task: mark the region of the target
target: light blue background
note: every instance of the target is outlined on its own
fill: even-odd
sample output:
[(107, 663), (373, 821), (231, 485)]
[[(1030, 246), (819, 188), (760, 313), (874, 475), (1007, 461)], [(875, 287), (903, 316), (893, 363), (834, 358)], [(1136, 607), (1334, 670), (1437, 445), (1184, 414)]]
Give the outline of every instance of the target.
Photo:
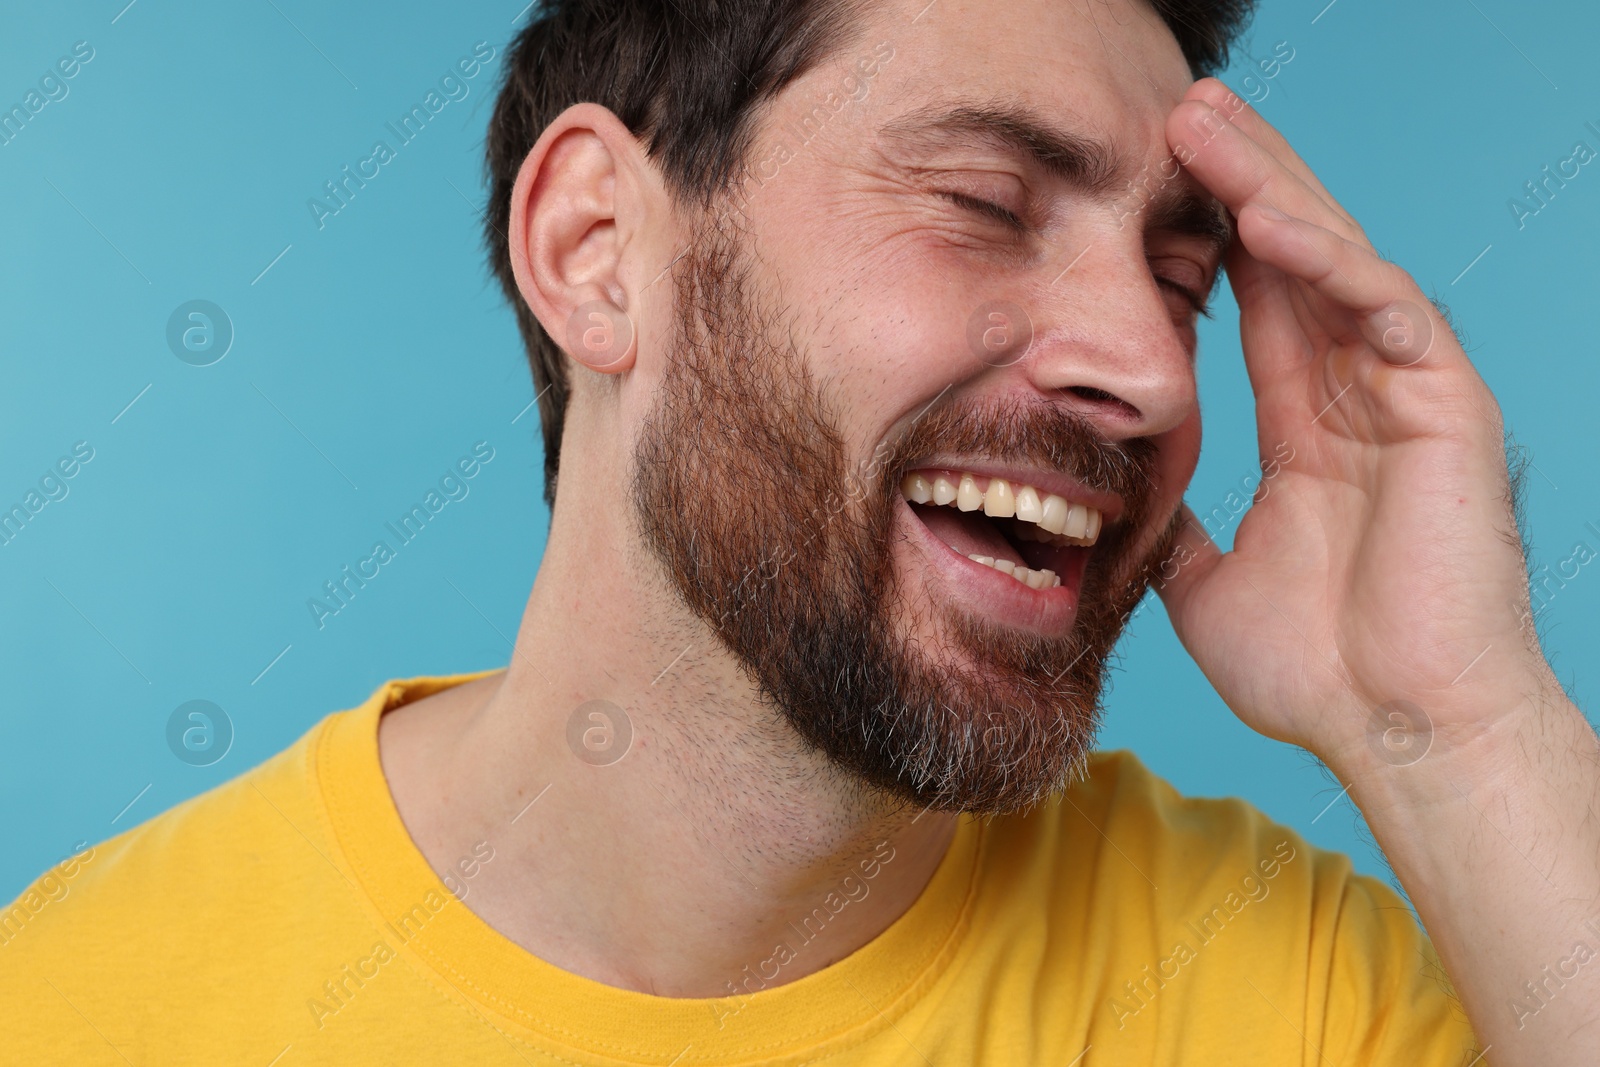
[[(296, 0), (98, 2), (12, 5), (0, 19), (0, 107), (10, 108), (80, 39), (96, 56), (0, 153), (0, 320), (6, 386), (0, 396), (0, 507), (10, 508), (75, 441), (88, 440), (96, 456), (0, 555), (0, 671), (7, 683), (0, 721), (1, 898), (81, 841), (103, 839), (246, 769), (285, 747), (328, 711), (356, 704), (387, 677), (503, 666), (546, 538), (536, 414), (520, 339), (479, 253), (480, 153), (499, 56), (524, 14), (520, 3), (325, 5)], [(1600, 386), (1595, 339), (1600, 166), (1589, 166), (1519, 232), (1506, 201), (1582, 139), (1598, 150), (1600, 13), (1592, 3), (1515, 4), (1507, 0), (1268, 2), (1251, 37), (1258, 57), (1283, 40), (1295, 51), (1259, 102), (1385, 252), (1450, 304), (1518, 439), (1533, 450), (1528, 513), (1540, 561), (1554, 564), (1580, 539), (1600, 550), (1592, 411)], [(1351, 852), (1362, 869), (1382, 872), (1347, 801), (1303, 752), (1252, 735), (1216, 699), (1152, 602), (1125, 640), (1103, 741), (1132, 748), (1185, 793), (1243, 796), (1323, 845)], [(1254, 468), (1253, 420), (1230, 298), (1201, 335), (1207, 445), (1189, 500), (1206, 512)], [(481, 439), (495, 447), (495, 460), (321, 632), (304, 604)], [(377, 139), (480, 40), (497, 58), (319, 232), (305, 203)], [(1558, 670), (1582, 701), (1592, 686), (1600, 568), (1590, 566), (1553, 598), (1542, 618)], [(192, 298), (221, 304), (237, 330), (230, 353), (208, 368), (179, 362), (164, 340), (169, 313)], [(168, 715), (193, 698), (222, 705), (237, 731), (226, 757), (203, 769), (179, 762), (165, 742)], [(1229, 81), (1240, 89), (1251, 60), (1241, 57)]]

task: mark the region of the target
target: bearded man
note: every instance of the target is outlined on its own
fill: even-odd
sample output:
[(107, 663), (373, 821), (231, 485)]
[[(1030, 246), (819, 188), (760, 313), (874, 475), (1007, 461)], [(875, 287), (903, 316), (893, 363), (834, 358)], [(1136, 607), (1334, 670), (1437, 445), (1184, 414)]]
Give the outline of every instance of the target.
[[(653, 1064), (1590, 1064), (1600, 1034), (1598, 741), (1538, 651), (1497, 408), (1444, 320), (1405, 273), (1385, 261), (1280, 134), (1214, 78), (1249, 5), (1207, 0), (551, 0), (516, 40), (489, 133), (491, 259), (529, 343), (543, 426), (551, 535), (507, 669), (393, 682), (248, 775), (70, 860), (70, 902), (23, 914), (0, 985), (17, 1062)], [(1313, 752), (1348, 786), (1414, 905), (1239, 802), (1182, 799), (1128, 753), (1094, 750), (1105, 665), (1127, 618), (1154, 585), (1187, 649), (1243, 722)], [(1263, 454), (1275, 477), (1223, 554), (1182, 504), (1200, 447), (1195, 328), (1224, 265), (1237, 299)]]

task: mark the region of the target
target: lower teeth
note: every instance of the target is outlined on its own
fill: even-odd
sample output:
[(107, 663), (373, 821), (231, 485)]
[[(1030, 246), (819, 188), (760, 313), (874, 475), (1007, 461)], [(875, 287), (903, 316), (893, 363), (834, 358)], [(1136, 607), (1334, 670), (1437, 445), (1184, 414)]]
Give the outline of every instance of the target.
[(1033, 570), (1007, 560), (998, 560), (992, 557), (969, 553), (969, 559), (1009, 575), (1021, 583), (1035, 589), (1052, 588), (1057, 587), (1061, 584), (1060, 577), (1049, 569)]

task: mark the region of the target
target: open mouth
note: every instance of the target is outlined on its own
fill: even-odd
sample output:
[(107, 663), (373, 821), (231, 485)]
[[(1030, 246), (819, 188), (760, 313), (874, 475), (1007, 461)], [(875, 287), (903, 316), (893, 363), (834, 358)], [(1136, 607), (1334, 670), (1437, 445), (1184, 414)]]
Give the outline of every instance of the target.
[(1005, 479), (956, 470), (915, 470), (904, 476), (900, 488), (913, 513), (939, 540), (974, 563), (997, 571), (1034, 590), (1045, 591), (1062, 586), (1063, 576), (1080, 576), (1087, 556), (1099, 537), (1104, 517), (1098, 508)]

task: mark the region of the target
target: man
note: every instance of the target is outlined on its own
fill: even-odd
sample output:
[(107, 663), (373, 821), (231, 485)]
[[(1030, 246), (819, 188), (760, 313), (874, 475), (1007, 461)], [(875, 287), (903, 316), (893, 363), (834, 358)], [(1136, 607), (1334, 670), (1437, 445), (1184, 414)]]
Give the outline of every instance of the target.
[[(551, 537), (507, 670), (393, 683), (257, 770), (48, 872), (8, 929), (0, 980), (16, 1062), (670, 1064), (1591, 1063), (1600, 1034), (1600, 832), (1596, 738), (1537, 650), (1496, 406), (1443, 320), (1405, 273), (1386, 263), (1276, 131), (1213, 79), (1244, 5), (1101, 0), (670, 3), (549, 3), (516, 43), (490, 134), (492, 256), (531, 345), (546, 443)], [(1126, 617), (1153, 582), (1187, 647), (1232, 709), (1258, 731), (1309, 748), (1349, 786), (1428, 930), (1425, 938), (1396, 894), (1237, 802), (1181, 799), (1126, 754), (1092, 752), (1103, 664)], [(1224, 556), (1181, 506), (1199, 449), (1194, 323), (1224, 263), (1238, 299), (1264, 458), (1276, 475)]]

